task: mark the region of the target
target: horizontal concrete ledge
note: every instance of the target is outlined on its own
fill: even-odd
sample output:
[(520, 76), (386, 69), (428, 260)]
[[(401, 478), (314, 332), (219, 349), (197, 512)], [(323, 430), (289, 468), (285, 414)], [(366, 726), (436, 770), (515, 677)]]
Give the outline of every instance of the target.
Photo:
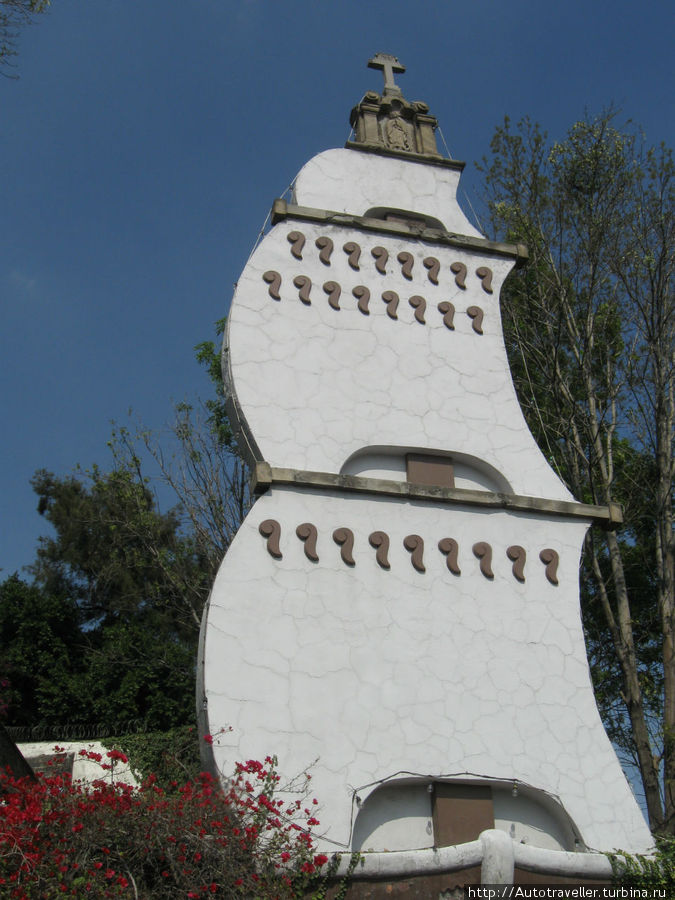
[(544, 875), (602, 879), (611, 879), (613, 873), (610, 859), (603, 854), (598, 853), (559, 851), (538, 848), (531, 845), (516, 843), (514, 847), (514, 861), (516, 866), (531, 872)]
[(253, 473), (252, 488), (256, 493), (263, 493), (273, 485), (285, 485), (305, 488), (396, 497), (403, 499), (440, 502), (452, 505), (464, 505), (538, 513), (549, 516), (575, 518), (595, 522), (609, 528), (615, 528), (623, 522), (622, 508), (616, 503), (607, 507), (564, 501), (550, 500), (511, 494), (453, 488), (453, 489), (415, 484), (405, 481), (395, 481), (357, 476), (272, 467), (267, 462), (257, 462)]
[[(479, 840), (449, 847), (404, 851), (362, 853), (360, 862), (353, 873), (354, 880), (372, 880), (399, 877), (430, 875), (456, 871), (481, 865), (484, 861), (486, 850), (490, 849), (494, 832), (490, 830), (482, 834)], [(556, 876), (581, 879), (611, 880), (613, 874), (611, 862), (604, 854), (598, 853), (547, 850), (524, 844), (512, 842), (513, 863), (515, 867), (546, 876)], [(352, 854), (342, 853), (336, 877), (342, 877), (347, 873)], [(501, 837), (501, 831), (495, 837)]]
[(440, 154), (433, 155), (408, 151), (397, 151), (386, 148), (379, 144), (364, 142), (348, 141), (344, 144), (346, 149), (369, 153), (423, 164), (452, 169), (461, 172), (467, 164), (463, 161), (455, 160), (444, 157)]
[[(378, 852), (369, 852), (361, 853), (361, 861), (354, 871), (353, 876), (356, 880), (393, 878), (399, 876), (407, 876), (437, 874), (465, 869), (480, 865), (483, 857), (483, 847), (480, 839), (465, 844), (435, 849), (426, 849), (406, 851)], [(345, 876), (351, 860), (351, 853), (342, 853), (340, 857), (340, 863), (335, 877)]]
[(517, 268), (524, 265), (528, 258), (528, 251), (526, 245), (497, 242), (465, 235), (456, 234), (432, 228), (416, 228), (402, 223), (331, 211), (293, 205), (282, 199), (275, 199), (270, 216), (273, 225), (286, 219), (298, 220), (329, 225), (336, 225), (355, 228), (360, 230), (418, 239), (430, 243), (471, 250), (484, 254), (515, 259)]

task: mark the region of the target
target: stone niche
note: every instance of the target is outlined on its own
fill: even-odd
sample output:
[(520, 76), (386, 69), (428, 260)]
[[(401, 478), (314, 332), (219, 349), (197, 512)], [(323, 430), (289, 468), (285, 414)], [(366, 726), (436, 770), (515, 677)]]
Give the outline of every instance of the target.
[(480, 781), (405, 780), (401, 779), (381, 785), (363, 801), (359, 799), (353, 834), (353, 849), (361, 851), (395, 851), (447, 846), (476, 840), (485, 829), (497, 828), (507, 833), (515, 841), (544, 849), (578, 851), (582, 846), (578, 832), (560, 804), (545, 793), (523, 785)]

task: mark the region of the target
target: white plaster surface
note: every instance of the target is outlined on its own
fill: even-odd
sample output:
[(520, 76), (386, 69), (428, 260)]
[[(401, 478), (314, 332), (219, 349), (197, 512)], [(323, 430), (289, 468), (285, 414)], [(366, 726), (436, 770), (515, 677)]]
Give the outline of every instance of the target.
[[(372, 445), (409, 446), (476, 457), (501, 473), (513, 493), (562, 500), (573, 499), (541, 454), (526, 425), (509, 374), (502, 334), (498, 297), (500, 286), (512, 266), (511, 261), (428, 244), (408, 238), (393, 238), (339, 227), (284, 222), (271, 230), (253, 255), (239, 281), (228, 320), (226, 344), (226, 376), (246, 430), (253, 435), (259, 449), (256, 455), (273, 466), (337, 473), (352, 455)], [(307, 236), (302, 261), (292, 257), (287, 235), (296, 229)], [(342, 245), (353, 240), (362, 246), (360, 271), (351, 270)], [(312, 279), (311, 305), (303, 304), (292, 281), (301, 274)], [(320, 262), (315, 239), (328, 236), (335, 244), (329, 267)], [(369, 316), (360, 312), (351, 290), (361, 284), (371, 291)], [(438, 285), (431, 284), (421, 260), (432, 255), (442, 262)], [(280, 301), (272, 299), (262, 275), (269, 270), (281, 274)], [(322, 285), (331, 280), (341, 286), (340, 310), (331, 309)], [(388, 250), (387, 274), (377, 273), (371, 250), (378, 245)], [(415, 257), (411, 281), (404, 278), (396, 256), (405, 250)], [(381, 293), (392, 290), (400, 296), (396, 321), (389, 317)], [(493, 294), (486, 293), (474, 271), (484, 265), (493, 270)], [(454, 330), (447, 329), (437, 305), (446, 300), (455, 305)], [(415, 320), (409, 298), (420, 295), (426, 300), (425, 325)], [(484, 311), (483, 334), (476, 334), (466, 310), (473, 305)], [(449, 267), (456, 261), (467, 265), (466, 289), (459, 288)]]
[(346, 149), (330, 149), (312, 158), (300, 171), (294, 184), (294, 202), (301, 206), (311, 207), (358, 215), (363, 215), (372, 208), (384, 207), (416, 212), (438, 219), (448, 231), (465, 235), (483, 237), (469, 221), (457, 203), (456, 194), (461, 172), (457, 169), (423, 164)]
[(96, 780), (128, 784), (137, 787), (138, 783), (130, 764), (116, 760), (111, 769), (103, 769), (100, 763), (79, 754), (81, 750), (101, 754), (101, 762), (110, 766), (111, 762), (106, 756), (110, 749), (97, 741), (42, 741), (40, 742), (24, 742), (17, 744), (24, 757), (30, 764), (35, 765), (31, 761), (43, 756), (57, 756), (63, 753), (74, 754), (72, 774), (73, 781), (80, 781), (88, 785)]
[[(303, 770), (315, 761), (313, 789), (324, 805), (321, 818), (330, 841), (349, 846), (353, 789), (365, 800), (375, 783), (401, 773), (436, 778), (469, 773), (491, 779), (514, 779), (557, 796), (589, 848), (646, 850), (652, 840), (598, 717), (589, 679), (578, 606), (579, 551), (587, 525), (576, 521), (549, 522), (536, 515), (353, 496), (328, 495), (291, 488), (275, 488), (258, 500), (233, 542), (213, 588), (203, 649), (207, 724), (213, 733), (230, 724), (234, 730), (216, 736), (213, 749), (216, 766), (228, 773), (236, 760), (276, 753), (287, 776)], [(282, 559), (272, 559), (257, 526), (269, 517), (280, 522)], [(331, 533), (338, 527), (349, 527), (355, 534), (354, 568), (343, 563)], [(375, 530), (387, 531), (391, 540), (389, 572), (379, 567), (367, 537)], [(402, 540), (407, 534), (418, 534), (425, 540), (424, 574), (414, 570)], [(294, 529), (306, 521), (318, 527), (317, 562), (310, 562)], [(505, 551), (514, 542), (528, 550), (524, 585), (514, 579)], [(436, 543), (445, 536), (458, 540), (461, 576), (450, 573)], [(470, 548), (479, 540), (492, 544), (494, 580), (485, 579)], [(538, 554), (549, 546), (560, 553), (559, 586), (548, 583)]]

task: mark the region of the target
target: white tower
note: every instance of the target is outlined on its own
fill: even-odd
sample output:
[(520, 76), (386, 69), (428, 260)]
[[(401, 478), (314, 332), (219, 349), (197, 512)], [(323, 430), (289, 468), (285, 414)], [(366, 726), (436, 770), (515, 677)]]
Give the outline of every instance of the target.
[(405, 101), (392, 76), (404, 67), (381, 53), (369, 65), (385, 70), (384, 94), (369, 92), (351, 114), (356, 140), (310, 159), (297, 177), (292, 203), (275, 201), (270, 229), (238, 281), (229, 317), (224, 360), (233, 421), (255, 474), (258, 498), (225, 556), (202, 627), (202, 726), (215, 735), (212, 763), (226, 773), (237, 759), (275, 754), (289, 776), (313, 763), (313, 789), (322, 801), (326, 846), (338, 849), (409, 851), (473, 841), (484, 829), (501, 829), (515, 841), (551, 850), (647, 850), (652, 840), (598, 716), (591, 686), (580, 619), (578, 579), (581, 545), (592, 520), (615, 526), (621, 512), (577, 503), (546, 462), (525, 424), (511, 380), (502, 335), (498, 292), (510, 269), (526, 261), (526, 248), (490, 242), (472, 227), (457, 204), (456, 191), (463, 164), (439, 156), (427, 105)]

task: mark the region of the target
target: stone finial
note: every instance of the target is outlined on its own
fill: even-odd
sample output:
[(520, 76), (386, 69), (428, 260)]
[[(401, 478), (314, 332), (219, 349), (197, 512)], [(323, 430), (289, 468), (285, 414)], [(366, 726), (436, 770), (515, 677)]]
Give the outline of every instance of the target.
[(355, 138), (346, 145), (353, 148), (429, 157), (435, 159), (442, 158), (438, 151), (434, 132), (437, 126), (437, 119), (429, 114), (429, 107), (423, 102), (410, 102), (405, 99), (400, 88), (394, 81), (394, 73), (403, 73), (405, 68), (394, 55), (378, 53), (368, 61), (368, 68), (382, 70), (384, 77), (384, 87), (382, 95), (374, 91), (367, 91), (360, 103), (351, 111), (350, 122), (355, 132)]

